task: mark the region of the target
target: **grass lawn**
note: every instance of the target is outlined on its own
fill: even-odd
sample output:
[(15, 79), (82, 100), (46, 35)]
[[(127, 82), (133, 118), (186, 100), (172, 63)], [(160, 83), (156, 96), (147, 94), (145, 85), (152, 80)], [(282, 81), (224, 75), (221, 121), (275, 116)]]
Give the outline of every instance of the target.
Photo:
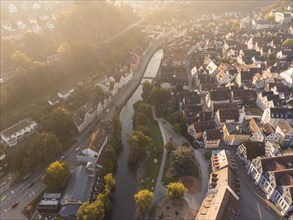
[[(151, 125), (150, 123), (151, 133), (151, 137), (153, 140), (153, 146), (151, 146), (150, 151), (150, 156), (147, 162), (144, 172), (144, 177), (143, 175), (144, 182), (141, 183), (141, 187), (144, 188), (151, 190), (155, 186), (161, 163), (163, 150), (164, 145), (162, 136), (160, 130), (160, 129), (156, 121), (152, 120)], [(154, 159), (158, 159), (156, 163), (154, 163)]]
[(259, 109), (251, 107), (252, 108), (248, 108), (248, 111), (255, 115), (257, 115), (261, 116), (262, 114), (262, 113)]

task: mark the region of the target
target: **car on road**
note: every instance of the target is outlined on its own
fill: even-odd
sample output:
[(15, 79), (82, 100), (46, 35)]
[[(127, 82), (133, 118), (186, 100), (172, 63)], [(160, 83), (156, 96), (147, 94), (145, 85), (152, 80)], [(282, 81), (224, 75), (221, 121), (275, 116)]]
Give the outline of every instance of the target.
[(65, 156), (63, 156), (65, 155), (61, 156), (60, 161), (64, 160)]
[(76, 148), (75, 152), (76, 151), (77, 153), (80, 149), (80, 148), (81, 147)]
[(18, 202), (14, 202), (11, 206), (11, 208), (15, 208), (19, 203)]

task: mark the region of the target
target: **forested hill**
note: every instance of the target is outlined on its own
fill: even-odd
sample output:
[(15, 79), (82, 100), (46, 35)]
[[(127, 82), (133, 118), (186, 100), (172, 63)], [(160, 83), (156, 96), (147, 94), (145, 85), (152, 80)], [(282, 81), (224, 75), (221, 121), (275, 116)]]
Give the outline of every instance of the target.
[(116, 33), (129, 25), (139, 19), (137, 16), (129, 6), (125, 4), (115, 7), (114, 4), (103, 1), (82, 1), (80, 2), (75, 2), (68, 10), (60, 12), (56, 15), (57, 19), (57, 23), (62, 27), (59, 31), (63, 34), (64, 39), (71, 40), (91, 40), (97, 40), (102, 39), (106, 36)]
[[(143, 36), (139, 29), (135, 28), (123, 33), (109, 43), (98, 44), (126, 28), (140, 19), (128, 5), (122, 4), (115, 6), (114, 3), (108, 3), (104, 1), (77, 1), (67, 5), (61, 10), (54, 12), (54, 24), (56, 28), (52, 30), (43, 29), (40, 33), (29, 31), (25, 33), (22, 39), (14, 40), (6, 39), (1, 41), (1, 73), (5, 73), (6, 70), (15, 71), (12, 77), (5, 83), (1, 85), (1, 112), (7, 112), (14, 110), (23, 105), (27, 105), (35, 99), (56, 93), (56, 90), (68, 86), (71, 81), (80, 79), (95, 74), (100, 74), (104, 72), (110, 72), (113, 67), (129, 57), (129, 52), (134, 50), (137, 46), (142, 45)], [(49, 64), (46, 61), (47, 56), (57, 54), (61, 57), (61, 61)], [(17, 18), (19, 12), (11, 14), (10, 22)], [(25, 21), (24, 16), (22, 12), (22, 20)], [(31, 13), (26, 11), (28, 17)]]
[(254, 0), (225, 0), (217, 0), (219, 1), (211, 0), (207, 0), (205, 1), (197, 1), (181, 2), (177, 2), (177, 4), (165, 4), (161, 7), (154, 11), (146, 17), (146, 23), (155, 24), (159, 24), (172, 18), (177, 19), (186, 19), (195, 17), (204, 14), (211, 13), (244, 11), (258, 11), (271, 4), (278, 1)]

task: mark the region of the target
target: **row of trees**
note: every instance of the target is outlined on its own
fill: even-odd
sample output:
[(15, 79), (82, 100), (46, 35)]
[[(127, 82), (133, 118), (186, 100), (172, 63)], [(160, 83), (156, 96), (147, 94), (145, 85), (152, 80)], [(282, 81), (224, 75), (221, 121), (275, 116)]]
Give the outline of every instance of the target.
[(128, 142), (130, 146), (130, 153), (128, 156), (128, 164), (133, 167), (137, 164), (139, 160), (146, 157), (147, 155), (146, 153), (148, 150), (152, 145), (153, 141), (150, 137), (150, 128), (149, 124), (152, 119), (152, 114), (151, 109), (149, 105), (142, 101), (138, 101), (133, 105), (134, 109), (133, 122), (133, 127), (134, 129), (130, 135), (128, 139)]
[(52, 159), (58, 155), (63, 149), (62, 145), (55, 134), (51, 132), (42, 132), (36, 134), (30, 141), (30, 142), (24, 145), (20, 146), (14, 151), (7, 151), (7, 157), (9, 158), (8, 162), (10, 167), (16, 170), (20, 175), (24, 175), (31, 171), (35, 169), (36, 166), (43, 162), (48, 161)]
[[(142, 189), (135, 194), (134, 197), (137, 208), (137, 213), (144, 219), (146, 215), (150, 209), (152, 205), (153, 196), (154, 196), (153, 192), (146, 189)], [(167, 187), (166, 193), (168, 198), (174, 202), (175, 202), (181, 199), (187, 191), (187, 190), (183, 184), (179, 182), (172, 182), (174, 183), (170, 183)]]
[(99, 193), (96, 199), (93, 203), (86, 202), (82, 204), (79, 208), (77, 215), (77, 220), (82, 220), (86, 219), (91, 220), (103, 220), (105, 215), (105, 211), (109, 211), (111, 208), (111, 193), (114, 188), (116, 184), (116, 182), (112, 174), (113, 173), (110, 173), (104, 176), (104, 183), (103, 192)]

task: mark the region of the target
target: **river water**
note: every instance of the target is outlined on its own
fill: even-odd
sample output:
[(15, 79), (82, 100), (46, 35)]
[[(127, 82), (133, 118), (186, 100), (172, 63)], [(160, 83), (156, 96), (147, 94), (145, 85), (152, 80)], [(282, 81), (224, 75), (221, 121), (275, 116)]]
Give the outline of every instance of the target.
[[(142, 85), (139, 85), (137, 89), (129, 99), (126, 105), (122, 109), (119, 116), (122, 126), (122, 139), (123, 149), (118, 158), (117, 162), (118, 166), (116, 174), (116, 188), (113, 197), (113, 204), (111, 218), (113, 220), (128, 220), (133, 219), (135, 208), (134, 195), (137, 190), (137, 184), (135, 176), (133, 172), (128, 169), (127, 159), (129, 152), (129, 147), (127, 141), (128, 136), (131, 132), (133, 128), (132, 123), (132, 117), (134, 113), (133, 104), (142, 98), (141, 96), (142, 92)], [(149, 63), (145, 71), (143, 78), (141, 82), (145, 80), (151, 80), (156, 77), (163, 55), (163, 50), (161, 49), (154, 54)], [(145, 76), (149, 79), (144, 79)]]

